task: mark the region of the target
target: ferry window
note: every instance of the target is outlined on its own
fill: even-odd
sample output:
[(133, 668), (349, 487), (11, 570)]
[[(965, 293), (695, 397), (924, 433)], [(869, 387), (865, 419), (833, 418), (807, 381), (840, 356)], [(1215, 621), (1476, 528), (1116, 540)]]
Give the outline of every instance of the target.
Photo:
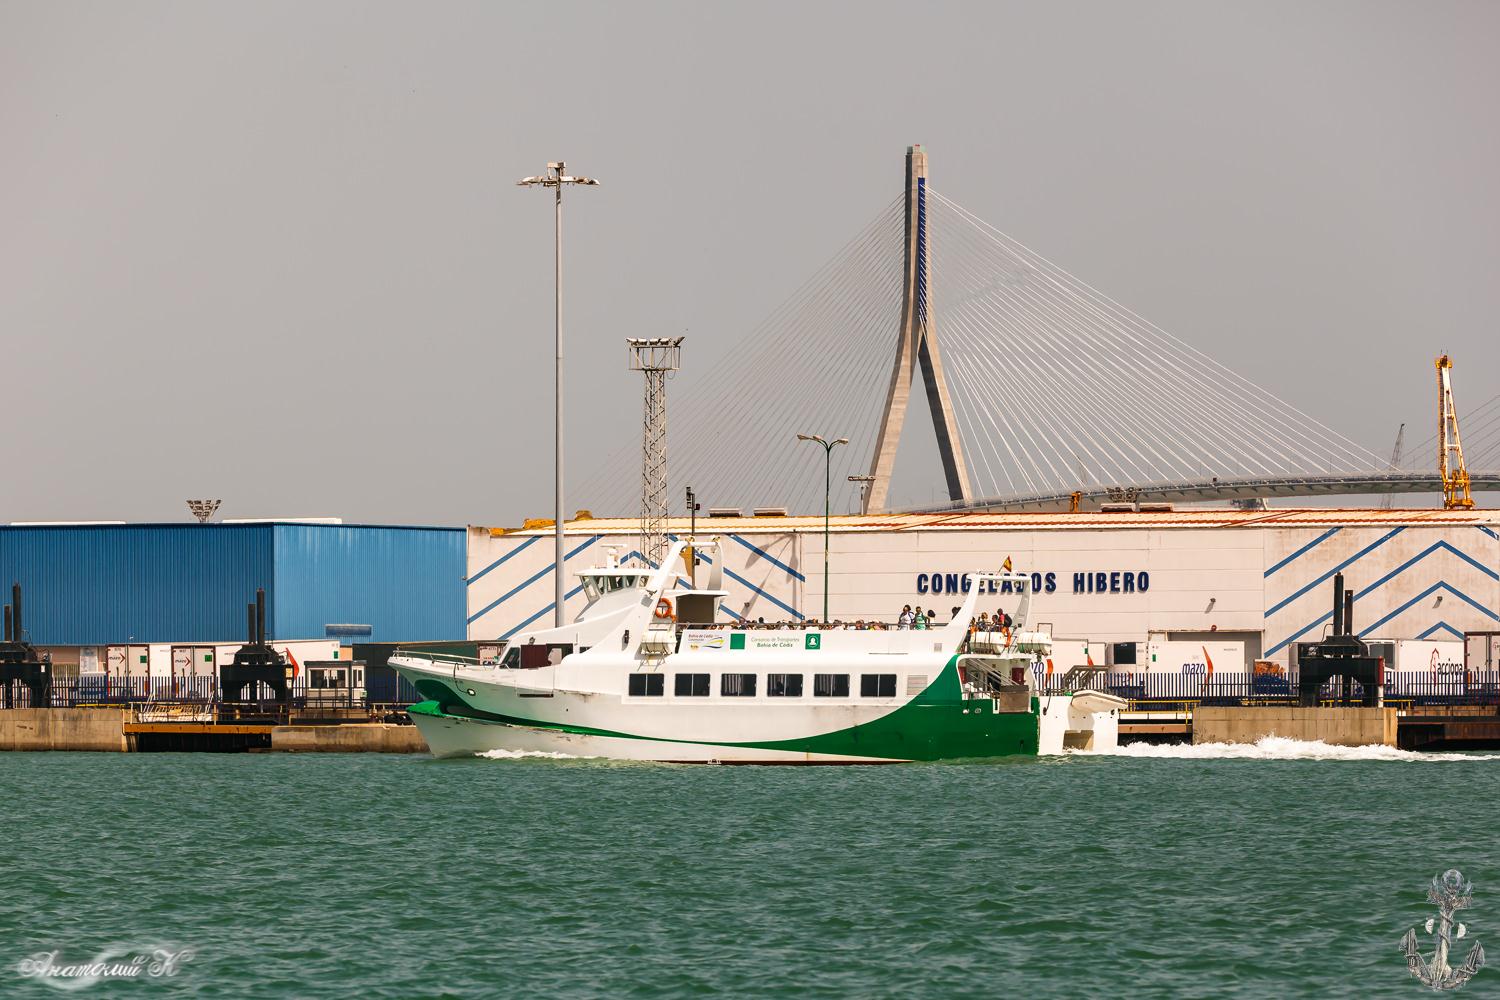
[(848, 674), (815, 674), (813, 693), (815, 697), (848, 697), (850, 689)]
[(895, 698), (896, 686), (896, 675), (890, 674), (862, 674), (861, 679), (861, 697)]
[(561, 659), (573, 652), (573, 645), (569, 643), (554, 643), (548, 644), (528, 643), (518, 647), (521, 667), (531, 669), (559, 663)]
[(727, 673), (721, 676), (721, 695), (727, 697), (754, 697), (756, 693), (757, 674)]
[(710, 675), (705, 673), (675, 675), (674, 693), (678, 697), (707, 697), (710, 692)]
[(512, 647), (506, 653), (501, 662), (502, 668), (516, 669), (520, 667), (520, 661), (521, 651), (520, 647)]
[(583, 585), (586, 601), (592, 602), (598, 598), (599, 592), (595, 582), (590, 578), (583, 579)]
[(1137, 665), (1137, 651), (1135, 642), (1121, 642), (1113, 644), (1113, 653), (1112, 662), (1116, 665)]
[(628, 695), (639, 697), (643, 696), (656, 697), (664, 695), (664, 675), (660, 674), (637, 674), (629, 675)]
[(799, 674), (768, 674), (767, 695), (771, 697), (801, 697), (803, 692), (803, 676)]

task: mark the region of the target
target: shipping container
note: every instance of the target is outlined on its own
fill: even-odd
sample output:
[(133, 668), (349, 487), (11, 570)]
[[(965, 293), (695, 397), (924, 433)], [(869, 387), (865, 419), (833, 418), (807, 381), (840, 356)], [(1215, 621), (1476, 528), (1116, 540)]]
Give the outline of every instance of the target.
[(1462, 677), (1465, 671), (1464, 657), (1465, 651), (1463, 642), (1458, 640), (1438, 640), (1403, 639), (1395, 641), (1395, 669), (1401, 672), (1425, 672), (1435, 677)]
[(1051, 653), (1049, 666), (1054, 674), (1065, 675), (1072, 667), (1089, 666), (1104, 666), (1106, 662), (1106, 643), (1095, 640), (1054, 638)]
[(1245, 644), (1241, 641), (1195, 642), (1169, 641), (1153, 641), (1148, 644), (1148, 657), (1143, 672), (1209, 676), (1216, 674), (1243, 674), (1246, 670)]
[(1500, 670), (1500, 632), (1467, 633), (1465, 640), (1465, 666), (1472, 671), (1493, 671)]

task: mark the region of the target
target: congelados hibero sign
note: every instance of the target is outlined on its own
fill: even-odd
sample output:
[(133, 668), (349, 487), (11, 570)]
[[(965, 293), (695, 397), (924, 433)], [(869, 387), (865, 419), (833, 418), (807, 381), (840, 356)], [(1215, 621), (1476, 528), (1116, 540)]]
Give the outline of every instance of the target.
[[(1077, 594), (1120, 594), (1143, 593), (1149, 590), (1150, 580), (1148, 571), (1097, 571), (1072, 573), (1072, 593)], [(972, 582), (969, 574), (949, 573), (922, 573), (916, 577), (916, 592), (920, 594), (958, 594), (970, 592)], [(1031, 577), (1032, 592), (1053, 593), (1057, 590), (1057, 574), (1053, 572), (1032, 572)], [(984, 593), (1012, 593), (1013, 587), (1009, 581), (991, 581), (986, 581)]]

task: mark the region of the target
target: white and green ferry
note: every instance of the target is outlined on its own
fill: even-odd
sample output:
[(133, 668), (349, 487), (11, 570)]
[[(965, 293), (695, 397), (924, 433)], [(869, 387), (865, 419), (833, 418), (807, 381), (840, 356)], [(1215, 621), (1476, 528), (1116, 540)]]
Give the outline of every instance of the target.
[[(694, 588), (678, 571), (690, 541), (677, 541), (659, 569), (608, 564), (579, 574), (588, 603), (575, 623), (517, 634), (486, 661), (400, 651), (388, 661), (427, 699), (408, 710), (434, 755), (445, 758), (501, 750), (668, 762), (839, 764), (920, 761), (1061, 753), (1066, 748), (1113, 749), (1122, 700), (1090, 689), (1057, 693), (1038, 690), (1038, 675), (1050, 651), (1050, 632), (1026, 626), (1031, 596), (1028, 574), (975, 572), (964, 605), (952, 622), (934, 629), (848, 629), (805, 624), (771, 629), (718, 620), (724, 598), (718, 539), (696, 542), (707, 586)], [(976, 634), (968, 629), (979, 592), (992, 580), (1019, 602), (1011, 631)]]

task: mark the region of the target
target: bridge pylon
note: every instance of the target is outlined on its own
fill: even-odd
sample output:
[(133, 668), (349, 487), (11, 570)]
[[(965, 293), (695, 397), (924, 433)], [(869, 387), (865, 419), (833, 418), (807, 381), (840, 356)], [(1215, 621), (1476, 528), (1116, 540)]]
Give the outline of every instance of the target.
[(919, 145), (912, 145), (906, 152), (905, 229), (902, 308), (893, 369), (870, 466), (869, 488), (864, 491), (864, 513), (884, 510), (887, 504), (891, 476), (914, 377), (920, 366), (950, 499), (957, 502), (972, 498), (958, 426), (945, 379), (931, 302), (930, 269), (931, 258), (927, 227), (927, 157)]

